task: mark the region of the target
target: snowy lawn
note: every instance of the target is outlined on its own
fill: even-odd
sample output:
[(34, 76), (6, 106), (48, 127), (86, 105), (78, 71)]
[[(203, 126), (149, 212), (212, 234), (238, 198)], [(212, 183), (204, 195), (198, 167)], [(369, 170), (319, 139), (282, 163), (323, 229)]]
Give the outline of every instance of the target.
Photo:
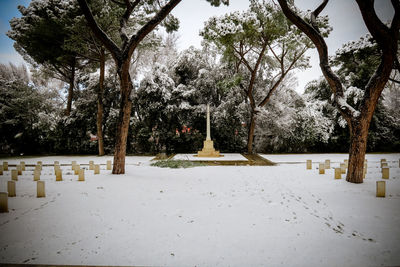
[[(348, 153), (332, 153), (328, 154), (259, 154), (263, 157), (277, 163), (297, 163), (306, 162), (306, 160), (311, 159), (313, 163), (313, 166), (317, 166), (319, 162), (322, 163), (327, 159), (330, 159), (331, 162), (338, 163), (342, 162), (349, 157)], [(387, 153), (383, 154), (377, 153), (368, 153), (365, 158), (366, 158), (368, 162), (380, 162), (381, 159), (386, 159), (389, 163), (389, 167), (393, 161), (393, 166), (399, 166), (394, 163), (398, 163), (400, 157), (400, 153)]]
[(181, 160), (200, 161), (248, 161), (248, 159), (238, 153), (221, 153), (222, 157), (199, 157), (198, 158), (196, 154), (179, 154), (175, 155), (172, 159), (175, 160)]
[[(306, 170), (305, 159), (345, 159), (329, 154), (313, 155), (266, 155), (269, 160), (281, 162), (303, 162), (299, 164), (281, 164), (277, 166), (230, 166), (198, 167), (186, 169), (168, 169), (149, 166), (151, 157), (127, 157), (126, 175), (112, 175), (102, 166), (101, 175), (94, 175), (92, 171), (86, 171), (86, 181), (80, 183), (67, 166), (62, 167), (64, 181), (56, 183), (52, 167), (43, 167), (42, 180), (46, 181), (46, 198), (36, 198), (36, 186), (32, 178), (32, 166), (17, 181), (17, 197), (8, 199), (10, 212), (0, 214), (0, 263), (70, 264), (93, 265), (188, 266), (387, 266), (400, 265), (400, 183), (399, 154), (381, 155), (369, 160), (367, 177), (363, 184), (350, 184), (343, 179), (333, 180), (333, 170), (327, 170), (325, 175), (319, 175), (317, 169)], [(394, 160), (390, 164), (390, 178), (387, 182), (387, 198), (375, 198), (375, 182), (381, 178), (378, 162), (381, 157)], [(76, 160), (82, 164), (92, 160), (96, 163), (104, 163), (112, 157), (44, 157), (24, 159), (27, 164), (42, 160), (44, 164), (58, 160), (62, 164)], [(6, 181), (10, 179), (9, 171), (0, 176), (0, 191), (6, 191)], [(11, 165), (20, 160), (8, 160)]]

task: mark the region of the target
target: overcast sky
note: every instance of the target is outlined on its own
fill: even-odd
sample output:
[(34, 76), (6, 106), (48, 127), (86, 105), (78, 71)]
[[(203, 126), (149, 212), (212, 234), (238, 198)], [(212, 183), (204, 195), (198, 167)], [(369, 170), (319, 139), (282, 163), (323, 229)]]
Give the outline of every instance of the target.
[[(198, 31), (204, 27), (204, 23), (210, 16), (220, 15), (237, 10), (247, 10), (249, 2), (244, 0), (230, 0), (230, 7), (222, 6), (217, 8), (211, 6), (205, 1), (183, 0), (172, 13), (180, 19), (180, 26), (179, 33), (180, 37), (178, 44), (180, 49), (184, 49), (192, 45), (196, 47), (201, 47), (201, 38)], [(333, 29), (326, 41), (328, 45), (330, 56), (345, 43), (352, 40), (356, 40), (368, 32), (362, 20), (361, 14), (355, 1), (349, 0), (331, 0), (320, 15), (328, 15), (330, 19), (330, 24)], [(319, 67), (318, 55), (315, 49), (307, 53), (311, 58), (312, 69), (297, 72), (299, 86), (295, 89), (301, 94), (304, 90), (304, 86), (310, 81), (323, 75)], [(382, 20), (386, 21), (393, 16), (394, 11), (389, 0), (376, 0), (375, 6), (378, 14)], [(323, 1), (319, 0), (295, 0), (296, 6), (303, 10), (313, 10)]]
[[(230, 0), (230, 6), (211, 7), (209, 3), (204, 0), (184, 0), (174, 9), (173, 14), (180, 19), (180, 24), (178, 45), (180, 50), (185, 49), (192, 45), (196, 47), (200, 48), (201, 44), (201, 38), (198, 31), (204, 27), (204, 23), (210, 16), (220, 15), (237, 10), (246, 10), (248, 7), (248, 0)], [(330, 19), (330, 25), (334, 28), (327, 40), (330, 56), (343, 44), (351, 40), (356, 40), (367, 32), (355, 1), (349, 0), (331, 0), (321, 15), (327, 14)], [(18, 64), (22, 61), (21, 57), (15, 52), (12, 46), (13, 42), (4, 34), (10, 29), (8, 21), (13, 17), (20, 15), (17, 6), (21, 4), (26, 6), (31, 1), (27, 0), (0, 0), (0, 62), (3, 63), (13, 62)], [(307, 82), (317, 78), (322, 75), (318, 65), (318, 57), (315, 49), (308, 53), (311, 57), (312, 68), (308, 70), (297, 73), (299, 84), (297, 91), (302, 93)], [(380, 18), (386, 21), (392, 17), (394, 12), (389, 0), (376, 0), (375, 7)], [(314, 9), (322, 0), (298, 0), (294, 3), (303, 10)]]

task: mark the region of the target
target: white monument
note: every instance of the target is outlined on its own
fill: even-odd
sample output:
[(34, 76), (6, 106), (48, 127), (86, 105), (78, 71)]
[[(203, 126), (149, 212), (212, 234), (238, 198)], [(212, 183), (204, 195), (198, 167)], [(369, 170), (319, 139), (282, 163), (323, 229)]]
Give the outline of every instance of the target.
[(210, 118), (209, 105), (207, 105), (207, 136), (205, 142), (204, 140), (204, 145), (202, 150), (200, 151), (198, 151), (198, 157), (220, 157), (220, 155), (219, 151), (216, 151), (213, 146), (213, 141), (211, 140), (210, 131)]

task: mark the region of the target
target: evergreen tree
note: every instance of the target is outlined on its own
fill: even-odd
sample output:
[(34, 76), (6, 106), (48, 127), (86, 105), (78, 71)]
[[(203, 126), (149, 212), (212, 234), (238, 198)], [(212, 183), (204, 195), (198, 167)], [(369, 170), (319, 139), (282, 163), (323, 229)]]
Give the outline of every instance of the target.
[(56, 122), (59, 118), (59, 113), (56, 107), (60, 104), (56, 100), (56, 95), (50, 91), (41, 89), (30, 83), (28, 72), (24, 66), (18, 67), (11, 65), (6, 65), (0, 64), (0, 136), (2, 137), (0, 141), (1, 154), (22, 154), (47, 153), (52, 150), (53, 145), (51, 137), (55, 128)]
[(356, 0), (365, 24), (368, 30), (378, 45), (380, 51), (379, 62), (372, 75), (368, 77), (368, 81), (362, 90), (363, 94), (358, 103), (356, 108), (347, 102), (343, 83), (338, 75), (333, 72), (329, 59), (327, 46), (318, 26), (316, 20), (327, 4), (329, 0), (324, 0), (312, 13), (308, 21), (299, 16), (285, 0), (278, 0), (279, 3), (285, 15), (296, 27), (307, 35), (315, 45), (319, 54), (321, 70), (331, 89), (333, 94), (333, 102), (335, 106), (349, 126), (350, 134), (349, 167), (347, 174), (346, 181), (354, 183), (363, 183), (363, 172), (369, 127), (380, 96), (391, 74), (397, 58), (400, 23), (400, 5), (399, 1), (392, 1), (392, 3), (395, 13), (389, 26), (385, 25), (379, 18), (376, 13), (373, 0)]
[(67, 25), (73, 24), (74, 19), (78, 14), (73, 1), (54, 1), (56, 0), (47, 1), (33, 0), (27, 8), (20, 6), (18, 7), (22, 16), (19, 18), (13, 18), (10, 22), (11, 30), (6, 34), (15, 41), (14, 46), (16, 50), (23, 56), (26, 61), (32, 64), (35, 68), (42, 66), (53, 73), (59, 79), (69, 84), (66, 110), (65, 114), (69, 116), (72, 106), (73, 95), (75, 83), (76, 71), (79, 67), (79, 57), (75, 52), (65, 45), (71, 38), (72, 33)]
[[(285, 19), (283, 13), (272, 4), (262, 1), (252, 0), (248, 11), (231, 13), (218, 18), (214, 17), (209, 20), (201, 34), (206, 40), (215, 44), (223, 53), (226, 60), (230, 61), (238, 76), (242, 78), (241, 86), (249, 101), (250, 113), (248, 121), (248, 133), (247, 150), (249, 154), (253, 153), (253, 143), (255, 132), (257, 115), (260, 111), (269, 101), (272, 95), (290, 71), (297, 68), (304, 68), (308, 66), (308, 59), (303, 55), (311, 46), (311, 42)], [(263, 87), (263, 89), (257, 89), (257, 80), (263, 80), (258, 84), (258, 88)], [(321, 26), (326, 26), (325, 22), (321, 21)]]

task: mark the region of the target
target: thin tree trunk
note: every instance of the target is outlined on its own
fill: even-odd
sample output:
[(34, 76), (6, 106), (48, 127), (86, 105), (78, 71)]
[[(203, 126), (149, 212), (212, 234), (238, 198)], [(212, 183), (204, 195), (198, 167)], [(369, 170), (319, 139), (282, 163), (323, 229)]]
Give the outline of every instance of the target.
[(248, 139), (247, 148), (248, 154), (253, 154), (253, 145), (255, 126), (256, 123), (255, 118), (255, 113), (256, 105), (253, 93), (253, 90), (256, 79), (257, 73), (259, 69), (263, 56), (268, 44), (267, 42), (263, 42), (261, 51), (258, 55), (258, 57), (253, 69), (249, 64), (242, 53), (241, 55), (240, 53), (241, 59), (245, 64), (251, 74), (251, 76), (247, 90), (247, 96), (250, 102), (251, 110), (251, 115), (248, 135)]
[(120, 75), (121, 91), (121, 101), (118, 122), (114, 155), (114, 163), (112, 173), (115, 174), (125, 174), (125, 159), (128, 133), (131, 114), (132, 103), (130, 99), (130, 94), (132, 90), (132, 84), (129, 75), (129, 61), (124, 65)]
[(101, 48), (100, 55), (100, 73), (99, 84), (98, 99), (97, 108), (98, 106), (97, 117), (97, 123), (96, 121), (97, 126), (98, 148), (99, 156), (103, 156), (105, 154), (104, 151), (103, 130), (102, 131), (103, 117), (103, 99), (104, 87), (105, 65), (105, 53), (104, 48)]
[(71, 65), (71, 74), (69, 82), (68, 96), (67, 101), (67, 107), (65, 112), (66, 116), (70, 116), (70, 115), (72, 108), (73, 91), (74, 87), (75, 75), (75, 64), (76, 62), (74, 57), (72, 64)]
[(247, 153), (249, 154), (253, 154), (253, 146), (254, 136), (256, 121), (256, 116), (254, 110), (251, 111), (251, 116), (248, 135), (247, 149)]
[(346, 181), (354, 183), (363, 183), (363, 170), (366, 151), (369, 123), (358, 123), (350, 127), (350, 142), (349, 161), (348, 170), (346, 178)]

